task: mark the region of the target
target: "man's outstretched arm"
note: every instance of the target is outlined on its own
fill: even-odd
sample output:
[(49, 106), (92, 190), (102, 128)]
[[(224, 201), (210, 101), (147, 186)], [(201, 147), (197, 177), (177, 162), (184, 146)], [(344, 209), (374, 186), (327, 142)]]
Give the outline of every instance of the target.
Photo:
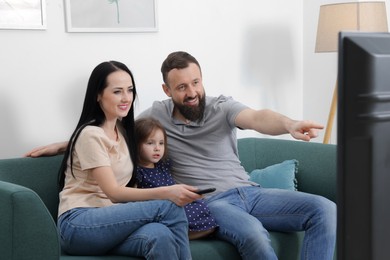
[(240, 112), (237, 116), (235, 122), (236, 126), (245, 129), (251, 129), (263, 134), (272, 135), (290, 134), (290, 135), (299, 140), (310, 141), (310, 139), (318, 136), (319, 130), (324, 129), (322, 125), (312, 121), (306, 120), (299, 121), (291, 119), (281, 114), (268, 109), (260, 110), (255, 110), (248, 108)]

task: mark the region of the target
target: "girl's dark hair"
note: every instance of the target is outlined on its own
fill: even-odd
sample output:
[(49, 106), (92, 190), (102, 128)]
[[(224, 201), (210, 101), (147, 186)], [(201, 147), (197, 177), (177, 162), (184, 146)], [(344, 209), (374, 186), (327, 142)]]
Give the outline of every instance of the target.
[(141, 155), (141, 148), (142, 144), (146, 142), (148, 138), (153, 132), (157, 130), (161, 130), (163, 132), (164, 138), (164, 143), (165, 147), (164, 152), (162, 159), (162, 160), (166, 160), (167, 158), (168, 151), (167, 144), (167, 136), (166, 132), (164, 128), (158, 120), (150, 117), (149, 118), (145, 118), (137, 119), (135, 122), (135, 130), (134, 134), (137, 141), (137, 162), (141, 162), (140, 153)]
[(162, 64), (161, 69), (161, 71), (164, 83), (168, 86), (167, 79), (169, 71), (173, 69), (183, 69), (188, 67), (190, 63), (192, 63), (196, 64), (199, 68), (201, 71), (201, 68), (197, 60), (193, 56), (186, 52), (182, 51), (179, 51), (169, 54)]
[(126, 71), (131, 77), (133, 88), (133, 101), (127, 116), (123, 117), (119, 122), (122, 126), (132, 162), (134, 166), (133, 174), (128, 186), (133, 186), (135, 182), (136, 156), (136, 146), (134, 132), (134, 102), (136, 99), (136, 86), (132, 72), (123, 63), (116, 61), (106, 61), (108, 62), (103, 62), (96, 66), (92, 72), (88, 82), (87, 88), (82, 111), (79, 121), (76, 128), (71, 136), (63, 158), (59, 173), (59, 189), (62, 190), (64, 186), (65, 174), (68, 167), (68, 161), (69, 159), (71, 171), (73, 176), (73, 157), (74, 147), (81, 132), (87, 125), (100, 126), (106, 121), (105, 115), (98, 102), (98, 95), (103, 93), (103, 91), (107, 86), (107, 77), (112, 73), (118, 71)]

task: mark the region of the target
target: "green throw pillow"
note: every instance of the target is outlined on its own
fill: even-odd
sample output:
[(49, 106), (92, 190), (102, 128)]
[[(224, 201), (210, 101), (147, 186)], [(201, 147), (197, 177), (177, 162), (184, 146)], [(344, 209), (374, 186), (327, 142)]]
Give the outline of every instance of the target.
[(277, 188), (291, 190), (297, 190), (297, 180), (295, 176), (298, 171), (298, 161), (294, 159), (290, 160), (286, 160), (281, 163), (269, 166), (263, 169), (256, 169), (251, 172), (249, 180), (254, 182), (260, 184), (261, 187), (268, 188)]

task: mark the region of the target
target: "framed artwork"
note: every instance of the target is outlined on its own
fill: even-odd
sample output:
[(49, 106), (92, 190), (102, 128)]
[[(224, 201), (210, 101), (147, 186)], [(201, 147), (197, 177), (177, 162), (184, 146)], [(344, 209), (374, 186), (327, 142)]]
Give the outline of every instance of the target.
[(66, 24), (67, 32), (153, 32), (157, 31), (156, 0), (65, 0)]
[(0, 29), (42, 29), (40, 30), (46, 29), (46, 5), (45, 0), (0, 0)]

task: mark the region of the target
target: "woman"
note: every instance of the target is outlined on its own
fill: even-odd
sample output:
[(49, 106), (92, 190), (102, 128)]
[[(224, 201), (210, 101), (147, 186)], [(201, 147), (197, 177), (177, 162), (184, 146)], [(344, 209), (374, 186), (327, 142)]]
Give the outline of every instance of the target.
[(149, 189), (137, 189), (132, 187), (135, 179), (134, 171), (135, 167), (136, 149), (134, 134), (134, 101), (136, 97), (136, 89), (133, 74), (124, 64), (114, 61), (100, 63), (92, 72), (88, 84), (82, 112), (78, 124), (69, 141), (60, 170), (60, 198), (58, 224), (62, 247), (66, 253), (80, 255), (92, 255), (113, 254), (145, 257), (147, 259), (181, 259), (191, 259), (189, 247), (186, 214), (181, 206), (201, 197), (193, 192), (196, 188), (185, 185), (178, 185)]

